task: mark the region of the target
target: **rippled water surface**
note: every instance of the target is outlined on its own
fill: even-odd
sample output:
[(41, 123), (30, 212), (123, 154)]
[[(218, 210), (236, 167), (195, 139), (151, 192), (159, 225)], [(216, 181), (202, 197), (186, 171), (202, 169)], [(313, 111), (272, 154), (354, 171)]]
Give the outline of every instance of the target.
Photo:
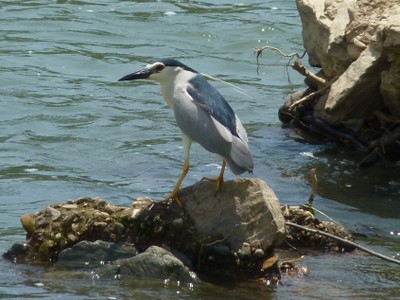
[[(295, 90), (304, 88), (301, 77), (286, 69), (287, 61), (270, 52), (264, 52), (258, 74), (253, 48), (269, 44), (289, 52), (303, 53), (300, 22), (294, 1), (49, 1), (32, 1), (0, 1), (0, 251), (5, 252), (14, 242), (24, 240), (24, 233), (19, 222), (20, 215), (40, 210), (53, 203), (83, 196), (100, 196), (115, 204), (128, 205), (137, 197), (145, 195), (159, 200), (170, 191), (181, 171), (183, 158), (180, 137), (172, 112), (162, 100), (158, 86), (147, 82), (128, 83), (116, 81), (122, 76), (139, 69), (158, 58), (175, 57), (197, 70), (232, 83), (246, 91), (247, 97), (218, 82), (213, 83), (230, 102), (248, 131), (255, 162), (254, 177), (260, 177), (274, 189), (282, 203), (295, 204), (306, 201), (310, 189), (305, 176), (311, 168), (316, 168), (320, 184), (316, 203), (317, 207), (360, 235), (359, 243), (387, 255), (400, 257), (400, 165), (392, 162), (383, 162), (368, 169), (357, 169), (356, 164), (360, 157), (349, 150), (339, 150), (332, 145), (307, 143), (289, 130), (281, 128), (276, 112), (286, 96)], [(399, 298), (400, 268), (371, 256), (345, 255), (307, 256), (303, 262), (312, 270), (307, 277), (284, 280), (283, 286), (273, 288), (249, 284), (230, 289), (205, 284), (192, 286), (186, 283), (140, 282), (118, 281), (96, 277), (88, 270), (77, 276), (38, 266), (18, 265), (0, 259), (0, 298), (49, 299), (107, 299), (188, 298), (299, 299), (352, 298)], [(192, 168), (183, 185), (192, 184), (204, 176), (217, 174), (220, 161), (195, 144), (191, 153)], [(227, 170), (227, 179), (235, 177)]]

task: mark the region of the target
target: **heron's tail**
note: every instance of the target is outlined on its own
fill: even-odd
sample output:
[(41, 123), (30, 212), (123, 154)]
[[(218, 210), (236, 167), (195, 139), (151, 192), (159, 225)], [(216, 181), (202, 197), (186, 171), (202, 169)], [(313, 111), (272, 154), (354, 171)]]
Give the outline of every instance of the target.
[(229, 156), (225, 158), (228, 166), (234, 174), (238, 175), (243, 173), (247, 171), (247, 172), (252, 173), (253, 169), (253, 160), (252, 155), (248, 146), (246, 142), (242, 141), (239, 137), (233, 136), (232, 146), (231, 151)]

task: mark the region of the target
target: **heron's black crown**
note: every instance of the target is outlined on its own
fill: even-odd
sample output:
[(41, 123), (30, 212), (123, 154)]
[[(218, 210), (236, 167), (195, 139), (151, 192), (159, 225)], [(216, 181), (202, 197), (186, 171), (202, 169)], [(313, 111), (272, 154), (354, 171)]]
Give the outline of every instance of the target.
[(185, 70), (195, 73), (199, 73), (197, 71), (178, 61), (174, 59), (170, 58), (165, 58), (167, 59), (163, 59), (159, 61), (165, 65), (165, 66), (169, 66), (174, 67), (178, 66), (184, 69)]

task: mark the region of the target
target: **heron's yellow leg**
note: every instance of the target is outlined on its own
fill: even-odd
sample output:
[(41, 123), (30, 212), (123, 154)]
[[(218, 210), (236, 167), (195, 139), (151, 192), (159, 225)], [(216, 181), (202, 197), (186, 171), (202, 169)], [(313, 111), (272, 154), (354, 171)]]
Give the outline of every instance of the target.
[(185, 177), (189, 170), (189, 162), (185, 160), (183, 169), (182, 173), (177, 182), (174, 188), (170, 194), (166, 199), (161, 202), (165, 202), (163, 203), (168, 204), (170, 200), (172, 200), (176, 201), (178, 205), (182, 208), (184, 207), (178, 197), (179, 189)]
[(221, 170), (219, 176), (216, 178), (203, 177), (204, 180), (213, 181), (211, 182), (216, 182), (216, 191), (219, 192), (221, 190), (223, 182), (224, 182), (224, 173), (226, 165), (226, 161), (224, 160), (223, 159)]
[(163, 202), (168, 205), (170, 200), (172, 200), (176, 201), (178, 205), (182, 208), (183, 208), (182, 202), (180, 200), (178, 196), (179, 190), (180, 187), (183, 181), (189, 170), (189, 154), (192, 142), (191, 138), (182, 132), (182, 138), (184, 149), (184, 164), (182, 173), (177, 182), (174, 188), (170, 194), (166, 199), (161, 202)]

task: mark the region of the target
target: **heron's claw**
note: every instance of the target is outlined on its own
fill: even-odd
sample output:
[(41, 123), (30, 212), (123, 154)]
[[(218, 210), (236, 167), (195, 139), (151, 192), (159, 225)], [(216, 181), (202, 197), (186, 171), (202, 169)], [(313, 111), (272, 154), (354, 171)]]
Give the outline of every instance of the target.
[(216, 192), (219, 192), (221, 190), (223, 182), (224, 182), (224, 178), (220, 176), (216, 178), (203, 177), (202, 180), (206, 180), (208, 181), (215, 182), (216, 184)]
[(203, 177), (202, 180), (206, 180), (208, 181), (215, 182), (216, 184), (216, 192), (218, 192), (221, 190), (223, 182), (224, 182), (224, 173), (226, 165), (226, 161), (224, 160), (223, 159), (222, 164), (221, 171), (219, 176), (216, 178)]
[(180, 200), (178, 196), (178, 193), (171, 193), (167, 198), (161, 201), (161, 203), (168, 207), (170, 205), (170, 201), (173, 201), (177, 203), (180, 208), (183, 208), (182, 202)]

